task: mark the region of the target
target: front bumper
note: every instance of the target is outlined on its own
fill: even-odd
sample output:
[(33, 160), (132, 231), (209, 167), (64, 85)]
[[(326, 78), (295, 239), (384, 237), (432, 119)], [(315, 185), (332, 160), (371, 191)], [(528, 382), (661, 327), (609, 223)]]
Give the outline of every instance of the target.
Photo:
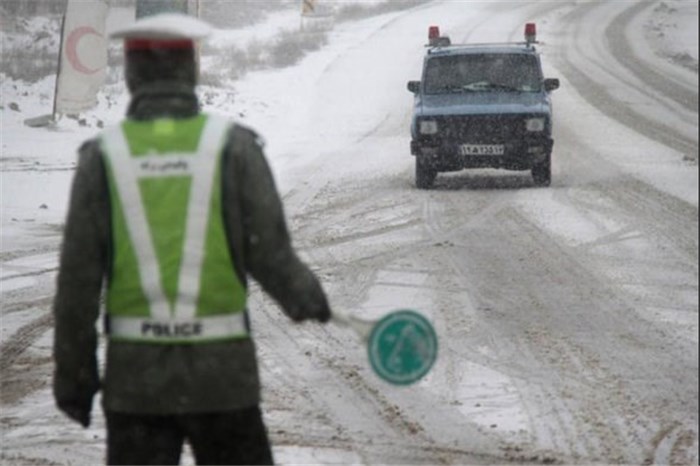
[(501, 155), (461, 155), (459, 149), (462, 143), (438, 140), (420, 139), (411, 141), (411, 154), (421, 158), (421, 161), (437, 171), (454, 171), (466, 168), (502, 168), (512, 170), (527, 170), (540, 163), (545, 162), (551, 153), (553, 145), (553, 139), (544, 135), (523, 138), (522, 140), (503, 143), (505, 152)]

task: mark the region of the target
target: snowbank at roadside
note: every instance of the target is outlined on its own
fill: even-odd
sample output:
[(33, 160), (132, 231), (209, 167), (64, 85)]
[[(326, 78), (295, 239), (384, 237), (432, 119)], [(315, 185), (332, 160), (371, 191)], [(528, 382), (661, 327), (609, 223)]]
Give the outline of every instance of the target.
[(675, 64), (698, 73), (698, 17), (699, 3), (694, 0), (665, 0), (660, 2), (649, 11), (645, 26), (645, 38), (655, 53)]

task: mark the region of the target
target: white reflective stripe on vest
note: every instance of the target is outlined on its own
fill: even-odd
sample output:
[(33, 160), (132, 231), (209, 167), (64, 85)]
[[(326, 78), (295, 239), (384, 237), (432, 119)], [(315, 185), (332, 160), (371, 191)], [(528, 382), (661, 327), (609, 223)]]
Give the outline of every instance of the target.
[(155, 341), (184, 340), (188, 341), (206, 340), (236, 336), (242, 336), (247, 334), (246, 320), (243, 312), (229, 314), (191, 319), (170, 319), (166, 320), (143, 318), (110, 316), (109, 323), (109, 333), (111, 337), (133, 338), (142, 341)]
[[(139, 322), (156, 321), (167, 326), (169, 322), (205, 322), (195, 317), (204, 254), (206, 231), (210, 213), (211, 197), (216, 167), (228, 127), (226, 120), (209, 116), (204, 127), (197, 152), (192, 154), (177, 153), (142, 157), (132, 157), (125, 136), (121, 127), (105, 132), (104, 139), (113, 169), (117, 191), (124, 213), (127, 232), (135, 250), (142, 289), (150, 306), (151, 318), (135, 319)], [(191, 175), (192, 179), (185, 230), (182, 259), (179, 273), (178, 292), (174, 312), (170, 313), (170, 307), (162, 286), (161, 273), (137, 180), (142, 178)], [(139, 323), (115, 325), (135, 337), (143, 336)], [(112, 321), (121, 322), (125, 318), (112, 316)], [(238, 332), (239, 324), (230, 327)], [(224, 318), (232, 319), (228, 314)]]
[(183, 298), (177, 300), (175, 315), (179, 319), (195, 318), (197, 301), (199, 294), (201, 273), (204, 256), (206, 234), (210, 212), (213, 183), (220, 180), (214, 180), (214, 175), (228, 125), (226, 121), (220, 118), (208, 117), (207, 122), (200, 140), (197, 157), (202, 158), (193, 169), (193, 176), (188, 207), (183, 254), (178, 284), (179, 293)]

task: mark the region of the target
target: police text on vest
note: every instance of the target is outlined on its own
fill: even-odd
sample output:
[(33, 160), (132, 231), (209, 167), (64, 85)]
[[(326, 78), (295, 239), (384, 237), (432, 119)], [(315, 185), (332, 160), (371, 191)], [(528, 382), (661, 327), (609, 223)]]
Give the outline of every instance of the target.
[(141, 333), (143, 336), (154, 337), (174, 338), (175, 337), (187, 337), (198, 336), (202, 334), (202, 322), (156, 322), (150, 321), (141, 323)]

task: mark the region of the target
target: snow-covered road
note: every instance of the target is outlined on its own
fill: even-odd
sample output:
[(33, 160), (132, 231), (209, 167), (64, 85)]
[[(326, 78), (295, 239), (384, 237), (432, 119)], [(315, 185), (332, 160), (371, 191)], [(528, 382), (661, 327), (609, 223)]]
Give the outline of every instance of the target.
[[(258, 289), (252, 290), (251, 313), (262, 368), (265, 414), (278, 463), (445, 464), (525, 462), (698, 464), (698, 182), (697, 33), (687, 33), (686, 21), (697, 26), (698, 5), (688, 0), (642, 2), (522, 1), (513, 2), (439, 1), (412, 10), (337, 25), (325, 47), (293, 67), (249, 74), (231, 90), (202, 88), (207, 110), (234, 116), (264, 134), (297, 248), (322, 279), (334, 306), (372, 319), (396, 308), (417, 308), (433, 321), (440, 339), (440, 357), (430, 376), (410, 387), (389, 387), (374, 375), (355, 336), (336, 326), (292, 325)], [(101, 414), (96, 408), (93, 427), (85, 431), (67, 423), (53, 408), (49, 389), (51, 328), (49, 309), (60, 225), (75, 146), (94, 131), (64, 121), (57, 131), (29, 130), (7, 108), (8, 100), (30, 101), (5, 83), (3, 87), (2, 172), (2, 327), (1, 458), (13, 464), (92, 464), (102, 461), (104, 436)], [(537, 21), (546, 76), (560, 78), (563, 86), (555, 92), (555, 139), (553, 185), (536, 189), (528, 173), (477, 170), (439, 176), (434, 191), (415, 190), (408, 130), (412, 100), (405, 81), (418, 78), (428, 25), (437, 24), (457, 42), (520, 40), (524, 22)], [(662, 29), (667, 37), (685, 40), (696, 63), (671, 54), (657, 32)], [(123, 107), (102, 105), (95, 115), (107, 123), (120, 117)]]

